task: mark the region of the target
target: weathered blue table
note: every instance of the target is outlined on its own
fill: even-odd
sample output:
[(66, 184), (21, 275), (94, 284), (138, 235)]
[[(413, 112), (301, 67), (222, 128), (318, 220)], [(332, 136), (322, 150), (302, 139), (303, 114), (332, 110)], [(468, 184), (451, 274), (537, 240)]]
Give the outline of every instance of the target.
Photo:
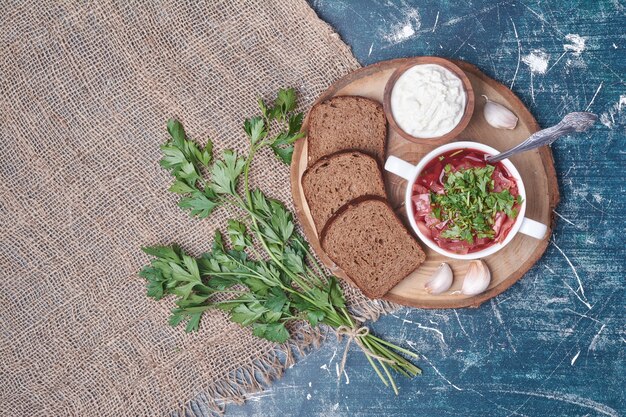
[(501, 1), (394, 1), (322, 0), (311, 2), (317, 13), (337, 30), (363, 65), (402, 56), (433, 55), (467, 60), (517, 92), (543, 126), (554, 124), (568, 111), (587, 110), (600, 114), (601, 120), (590, 135), (562, 139), (553, 145), (562, 200), (556, 211), (557, 226), (547, 253), (525, 277), (503, 294), (477, 309), (426, 311), (406, 308), (373, 324), (373, 330), (398, 343), (411, 346), (420, 353), (423, 376), (410, 380), (398, 377), (399, 397), (382, 385), (356, 346), (351, 347), (346, 376), (338, 383), (335, 368), (344, 348), (331, 336), (322, 347), (299, 362), (265, 392), (253, 396), (245, 406), (228, 406), (227, 416), (366, 416), (626, 416), (626, 369), (625, 270), (626, 254), (624, 156), (626, 149), (626, 5), (623, 0)]

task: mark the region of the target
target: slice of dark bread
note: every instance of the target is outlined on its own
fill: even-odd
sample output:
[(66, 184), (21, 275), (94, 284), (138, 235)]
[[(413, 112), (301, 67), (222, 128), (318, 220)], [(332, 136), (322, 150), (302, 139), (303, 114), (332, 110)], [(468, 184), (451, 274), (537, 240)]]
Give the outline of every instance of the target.
[(328, 222), (321, 235), (321, 243), (324, 250), (328, 255), (356, 284), (367, 297), (375, 299), (381, 297), (424, 262), (425, 254), (414, 238), (402, 224), (386, 201), (382, 198), (366, 196), (355, 200), (343, 206)]
[(303, 173), (302, 180), (302, 188), (314, 222), (318, 231), (322, 230), (331, 216), (343, 205), (361, 196), (370, 195), (385, 197), (385, 191), (381, 168), (376, 159), (366, 154), (355, 151), (346, 151), (333, 154), (320, 159)]
[(344, 150), (357, 150), (377, 158), (381, 164), (384, 159), (386, 136), (386, 120), (382, 105), (374, 100), (356, 96), (339, 96), (318, 104), (312, 108), (309, 115), (307, 139), (308, 147), (308, 166), (312, 166), (319, 158)]

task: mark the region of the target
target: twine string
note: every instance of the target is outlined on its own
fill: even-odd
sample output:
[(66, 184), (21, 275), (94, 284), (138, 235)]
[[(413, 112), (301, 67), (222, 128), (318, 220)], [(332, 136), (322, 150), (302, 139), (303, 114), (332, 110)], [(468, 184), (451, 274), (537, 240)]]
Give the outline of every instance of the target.
[(343, 374), (350, 345), (354, 341), (361, 349), (368, 356), (383, 362), (393, 364), (393, 360), (380, 356), (372, 352), (363, 342), (363, 338), (367, 336), (370, 332), (368, 327), (364, 326), (359, 328), (342, 325), (337, 328), (336, 333), (339, 340), (343, 336), (347, 336), (348, 339), (346, 343), (338, 374), (338, 379), (341, 379), (341, 375)]

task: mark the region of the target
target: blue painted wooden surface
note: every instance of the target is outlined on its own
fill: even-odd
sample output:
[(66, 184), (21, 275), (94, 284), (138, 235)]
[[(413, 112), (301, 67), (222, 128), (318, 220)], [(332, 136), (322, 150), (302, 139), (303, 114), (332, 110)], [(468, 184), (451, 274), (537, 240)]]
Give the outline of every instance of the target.
[(335, 367), (344, 349), (333, 337), (291, 369), (267, 391), (253, 396), (245, 406), (228, 406), (226, 415), (235, 416), (310, 416), (610, 416), (625, 415), (626, 328), (625, 311), (625, 203), (624, 158), (626, 143), (626, 7), (624, 0), (496, 2), (489, 0), (459, 1), (394, 1), (312, 0), (315, 11), (338, 31), (363, 65), (398, 57), (418, 55), (436, 55), (467, 60), (512, 89), (526, 103), (542, 126), (554, 124), (567, 112), (588, 109), (602, 116), (591, 134), (563, 139), (553, 145), (561, 194), (555, 233), (546, 254), (528, 274), (508, 291), (477, 309), (426, 311), (406, 308), (373, 324), (374, 331), (396, 342), (411, 346), (424, 356), (419, 362), (425, 374), (413, 380), (399, 378), (399, 397), (383, 387), (362, 354), (353, 346), (347, 363), (347, 377), (337, 382)]

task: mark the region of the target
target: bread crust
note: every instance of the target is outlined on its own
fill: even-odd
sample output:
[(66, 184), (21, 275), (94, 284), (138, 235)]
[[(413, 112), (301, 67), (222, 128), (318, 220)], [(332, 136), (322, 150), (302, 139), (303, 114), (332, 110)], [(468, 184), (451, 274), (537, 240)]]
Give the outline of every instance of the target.
[[(411, 259), (414, 266), (413, 270), (418, 268), (425, 260), (425, 254), (415, 237), (406, 229), (389, 204), (386, 199), (376, 196), (369, 195), (360, 197), (342, 206), (329, 220), (320, 235), (320, 243), (323, 249), (330, 258), (340, 267), (342, 267), (341, 263), (330, 254), (327, 248), (327, 243), (326, 239), (330, 228), (333, 227), (334, 222), (350, 210), (360, 205), (370, 201), (378, 201), (384, 203), (389, 210), (393, 222), (397, 224), (398, 228), (404, 232), (408, 238), (414, 242), (416, 250)], [(394, 286), (406, 277), (404, 276), (388, 277), (382, 277), (388, 281), (384, 284), (385, 291), (383, 292), (370, 288), (358, 277), (350, 276), (350, 277), (367, 297), (373, 299), (380, 298)], [(407, 261), (400, 259), (395, 259), (394, 262), (403, 261)]]
[[(371, 172), (377, 176), (378, 184), (380, 184), (380, 196), (382, 197), (386, 196), (384, 181), (381, 164), (377, 159), (365, 153), (351, 149), (339, 151), (321, 158), (314, 164), (305, 170), (301, 179), (302, 189), (314, 222), (318, 232), (323, 228), (330, 218), (319, 219), (321, 213), (316, 211), (315, 204), (315, 195), (312, 194), (313, 190), (309, 188), (308, 176), (310, 175), (324, 163), (334, 162), (334, 159), (346, 155), (354, 154), (366, 159), (371, 162), (373, 161), (376, 167), (376, 173)], [(379, 194), (371, 194), (375, 196)]]
[[(309, 167), (316, 163), (319, 159), (342, 150), (354, 149), (374, 157), (381, 163), (385, 157), (385, 148), (387, 132), (387, 123), (382, 104), (375, 100), (359, 96), (337, 96), (313, 106), (309, 113), (308, 130), (307, 134), (308, 162)], [(316, 148), (316, 146), (323, 146), (327, 144), (316, 142), (320, 140), (316, 131), (316, 123), (321, 116), (323, 107), (328, 106), (333, 106), (333, 104), (348, 102), (353, 102), (357, 107), (361, 103), (367, 103), (374, 106), (374, 117), (379, 118), (379, 123), (378, 127), (382, 133), (373, 138), (369, 134), (367, 140), (379, 142), (373, 144), (374, 150), (354, 147), (349, 145), (347, 148), (336, 148), (336, 150), (329, 152), (325, 152)], [(337, 138), (338, 142), (343, 138)]]

